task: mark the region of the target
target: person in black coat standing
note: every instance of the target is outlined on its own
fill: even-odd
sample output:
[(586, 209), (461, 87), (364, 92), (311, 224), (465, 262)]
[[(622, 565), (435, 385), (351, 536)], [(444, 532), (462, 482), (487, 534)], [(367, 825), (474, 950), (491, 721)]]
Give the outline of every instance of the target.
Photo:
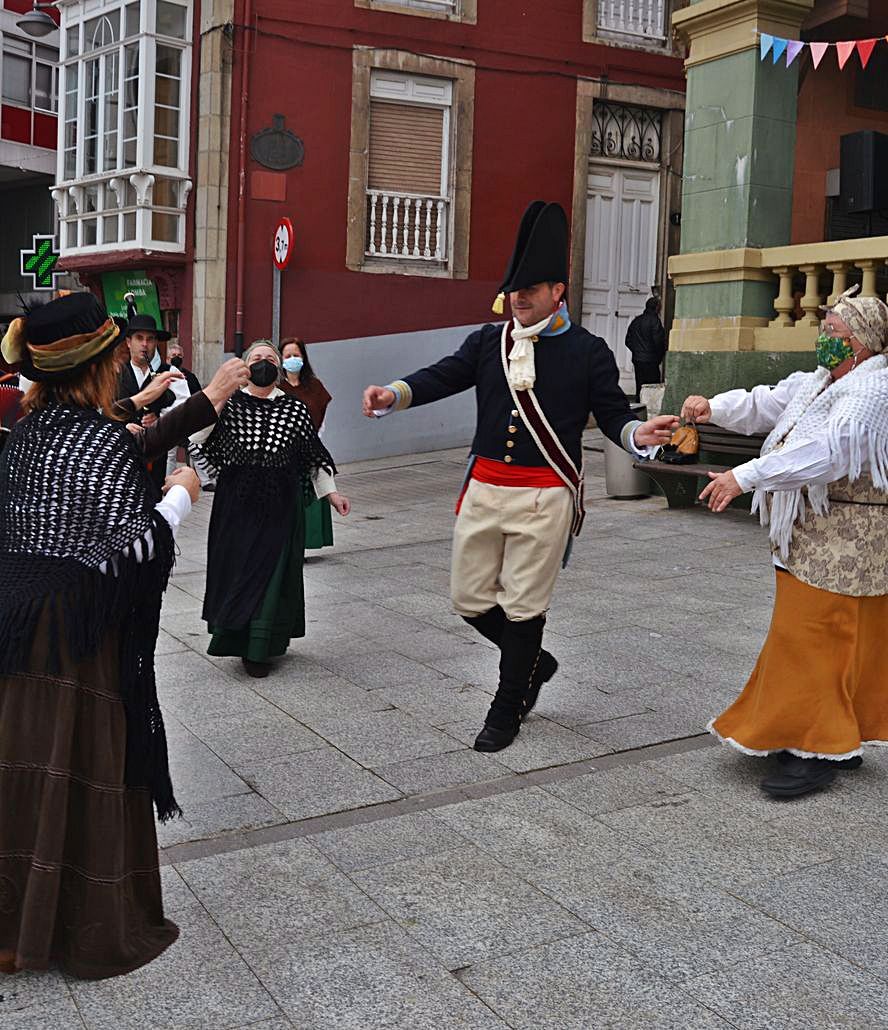
[(646, 302), (644, 311), (630, 322), (626, 336), (625, 343), (632, 356), (636, 382), (636, 400), (640, 399), (640, 390), (643, 385), (662, 383), (662, 363), (667, 349), (665, 330), (659, 316), (661, 306), (659, 298), (651, 297)]
[(676, 418), (664, 415), (644, 423), (636, 420), (621, 389), (615, 359), (604, 341), (571, 322), (565, 301), (568, 243), (567, 218), (560, 205), (534, 201), (524, 214), (510, 265), (494, 310), (500, 313), (507, 292), (514, 318), (505, 324), (487, 325), (470, 334), (456, 353), (387, 386), (368, 386), (364, 393), (364, 414), (371, 417), (436, 401), (474, 387), (477, 395), (477, 423), (465, 488), (460, 499), (453, 543), (451, 590), (455, 612), (500, 649), (499, 686), (474, 746), (477, 751), (496, 752), (512, 743), (542, 687), (558, 670), (555, 658), (542, 649), (543, 630), (557, 576), (565, 558), (571, 533), (578, 534), (583, 518), (582, 436), (591, 410), (607, 438), (642, 457), (669, 440)]

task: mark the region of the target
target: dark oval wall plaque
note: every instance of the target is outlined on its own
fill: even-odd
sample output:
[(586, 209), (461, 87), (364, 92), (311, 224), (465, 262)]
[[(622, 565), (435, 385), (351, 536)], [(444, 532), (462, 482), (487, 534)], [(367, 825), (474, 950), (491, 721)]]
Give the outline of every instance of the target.
[(275, 170), (284, 170), (303, 165), (305, 150), (303, 141), (290, 130), (285, 127), (285, 116), (276, 113), (272, 118), (272, 126), (261, 130), (251, 138), (250, 151), (254, 160), (266, 167)]

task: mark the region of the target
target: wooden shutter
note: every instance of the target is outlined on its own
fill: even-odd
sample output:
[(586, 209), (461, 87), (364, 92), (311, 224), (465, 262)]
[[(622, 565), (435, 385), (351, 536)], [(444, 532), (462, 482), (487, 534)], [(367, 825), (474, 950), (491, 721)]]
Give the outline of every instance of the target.
[(368, 188), (389, 192), (437, 196), (441, 195), (441, 176), (444, 116), (444, 109), (405, 104), (370, 101), (370, 144), (368, 178)]

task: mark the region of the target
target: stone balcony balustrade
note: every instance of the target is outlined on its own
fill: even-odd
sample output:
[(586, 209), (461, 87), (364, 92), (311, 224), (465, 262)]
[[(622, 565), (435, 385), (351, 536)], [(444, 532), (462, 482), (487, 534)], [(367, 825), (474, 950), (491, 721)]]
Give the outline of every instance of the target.
[(649, 39), (664, 39), (666, 28), (665, 24), (666, 4), (665, 0), (598, 0), (598, 11), (597, 15), (599, 31)]
[(448, 231), (449, 201), (447, 197), (388, 192), (371, 189), (367, 191), (367, 217), (368, 221), (366, 255), (391, 260), (446, 263), (448, 259)]
[(822, 306), (831, 304), (853, 283), (860, 283), (860, 296), (886, 296), (880, 288), (879, 272), (888, 264), (888, 236), (762, 248), (746, 248), (685, 254), (672, 257), (669, 263), (669, 274), (676, 287), (723, 283), (742, 284), (749, 288), (750, 296), (763, 289), (773, 294), (771, 315), (745, 315), (721, 317), (714, 310), (708, 317), (682, 318), (679, 308), (670, 339), (670, 349), (679, 350), (803, 351), (809, 349), (818, 335)]

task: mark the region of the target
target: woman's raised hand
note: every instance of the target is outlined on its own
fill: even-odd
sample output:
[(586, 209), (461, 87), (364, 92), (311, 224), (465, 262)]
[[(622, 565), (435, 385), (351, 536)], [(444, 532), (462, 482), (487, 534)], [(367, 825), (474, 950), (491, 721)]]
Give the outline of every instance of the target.
[(682, 406), (681, 413), (681, 418), (689, 423), (705, 423), (709, 421), (711, 417), (711, 409), (709, 401), (704, 397), (697, 395), (692, 395), (687, 398)]
[(193, 469), (186, 466), (180, 466), (167, 476), (164, 483), (163, 492), (166, 493), (172, 486), (177, 485), (183, 486), (188, 491), (193, 505), (200, 497), (200, 481), (196, 473)]
[(242, 359), (235, 357), (226, 361), (218, 370), (203, 392), (219, 414), (228, 399), (239, 389), (247, 385), (250, 380), (250, 370)]

